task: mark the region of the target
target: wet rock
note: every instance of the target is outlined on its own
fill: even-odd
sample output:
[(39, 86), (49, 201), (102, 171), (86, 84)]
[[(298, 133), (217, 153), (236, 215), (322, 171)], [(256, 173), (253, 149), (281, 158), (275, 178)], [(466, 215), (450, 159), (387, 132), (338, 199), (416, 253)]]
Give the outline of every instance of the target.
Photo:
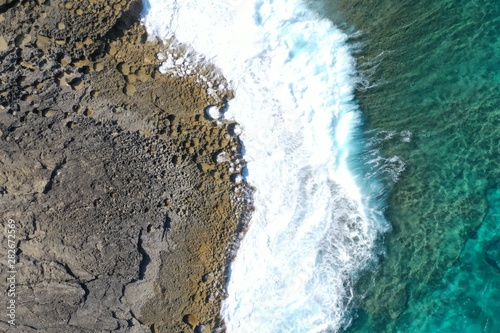
[(238, 136), (242, 133), (242, 129), (240, 125), (235, 123), (236, 124), (231, 124), (228, 126), (228, 130), (230, 134), (230, 135), (234, 136)]
[(199, 325), (194, 329), (195, 333), (210, 333), (210, 328), (207, 326), (203, 325)]
[(241, 184), (243, 181), (243, 176), (240, 174), (236, 174), (231, 176), (231, 181), (235, 183), (236, 184)]
[(217, 163), (221, 163), (228, 162), (230, 159), (230, 157), (228, 153), (224, 151), (219, 151), (221, 152), (217, 152), (214, 156), (214, 161)]

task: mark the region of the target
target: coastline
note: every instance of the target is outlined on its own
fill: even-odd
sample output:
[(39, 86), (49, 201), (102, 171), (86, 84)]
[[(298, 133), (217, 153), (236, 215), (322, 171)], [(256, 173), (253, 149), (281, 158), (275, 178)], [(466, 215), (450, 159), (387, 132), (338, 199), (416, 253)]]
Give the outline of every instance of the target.
[[(17, 328), (27, 331), (66, 332), (157, 332), (194, 331), (207, 332), (221, 325), (220, 305), (225, 293), (227, 256), (235, 243), (242, 218), (252, 210), (245, 200), (250, 190), (245, 184), (234, 184), (226, 162), (216, 163), (216, 156), (224, 151), (229, 155), (239, 155), (239, 138), (229, 135), (229, 123), (219, 123), (206, 117), (203, 110), (210, 105), (224, 106), (224, 101), (232, 97), (232, 91), (219, 92), (215, 96), (207, 93), (207, 86), (190, 77), (179, 78), (160, 74), (156, 54), (164, 49), (160, 43), (146, 41), (146, 33), (139, 21), (141, 1), (123, 1), (109, 3), (48, 1), (25, 3), (10, 1), (2, 7), (0, 34), (6, 45), (1, 45), (2, 73), (0, 122), (2, 165), (0, 206), (5, 220), (12, 219), (17, 223), (19, 240), (18, 269), (19, 298), (24, 300), (17, 313)], [(199, 67), (206, 74), (216, 69)], [(2, 328), (8, 328), (8, 323), (1, 322)]]

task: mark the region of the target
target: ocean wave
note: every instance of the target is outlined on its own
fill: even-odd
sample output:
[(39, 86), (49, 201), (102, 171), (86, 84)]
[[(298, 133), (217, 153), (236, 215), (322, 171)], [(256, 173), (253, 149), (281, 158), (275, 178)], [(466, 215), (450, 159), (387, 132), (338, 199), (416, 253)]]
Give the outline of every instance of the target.
[[(309, 332), (336, 331), (349, 322), (348, 312), (354, 296), (353, 285), (359, 273), (372, 263), (378, 236), (389, 229), (383, 215), (379, 185), (376, 177), (361, 181), (370, 165), (364, 160), (354, 162), (353, 154), (363, 149), (364, 142), (351, 140), (360, 129), (361, 115), (354, 98), (354, 90), (359, 81), (347, 36), (326, 19), (319, 17), (300, 0), (256, 1), (220, 1), (194, 0), (184, 1), (150, 0), (146, 2), (143, 20), (150, 36), (176, 40), (192, 48), (219, 67), (236, 93), (224, 117), (236, 120), (240, 125), (247, 166), (245, 180), (255, 187), (254, 202), (255, 210), (231, 267), (227, 298), (224, 302), (222, 312), (228, 332)], [(359, 168), (353, 167), (353, 163), (364, 164)]]

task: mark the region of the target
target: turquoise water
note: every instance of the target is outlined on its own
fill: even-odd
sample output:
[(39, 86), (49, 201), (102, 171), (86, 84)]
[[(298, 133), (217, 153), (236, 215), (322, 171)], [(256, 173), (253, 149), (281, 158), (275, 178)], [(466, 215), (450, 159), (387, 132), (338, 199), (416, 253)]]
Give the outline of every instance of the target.
[(406, 167), (391, 191), (386, 212), (393, 229), (382, 241), (386, 251), (373, 272), (367, 272), (357, 285), (357, 308), (353, 310), (354, 319), (346, 332), (500, 332), (500, 0), (435, 0), (411, 1), (367, 0), (353, 1), (335, 0), (321, 10), (344, 30), (362, 32), (350, 42), (357, 47), (358, 67), (367, 80), (366, 87), (360, 86), (357, 97), (364, 113), (366, 138), (387, 158), (396, 157), (397, 165)]

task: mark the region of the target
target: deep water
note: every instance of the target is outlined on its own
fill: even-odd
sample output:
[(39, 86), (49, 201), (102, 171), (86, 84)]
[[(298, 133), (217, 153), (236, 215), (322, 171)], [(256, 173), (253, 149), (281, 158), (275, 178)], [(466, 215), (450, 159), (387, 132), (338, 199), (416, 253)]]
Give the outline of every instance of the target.
[(346, 32), (360, 31), (360, 35), (350, 41), (359, 50), (356, 56), (359, 69), (366, 79), (366, 84), (358, 87), (357, 98), (366, 118), (364, 127), (366, 138), (387, 158), (398, 157), (406, 166), (392, 190), (385, 213), (394, 230), (383, 239), (387, 252), (380, 260), (375, 272), (367, 272), (357, 285), (357, 309), (353, 310), (354, 320), (346, 332), (403, 332), (407, 333), (436, 332), (500, 332), (500, 0), (397, 0), (331, 0), (321, 11)]

